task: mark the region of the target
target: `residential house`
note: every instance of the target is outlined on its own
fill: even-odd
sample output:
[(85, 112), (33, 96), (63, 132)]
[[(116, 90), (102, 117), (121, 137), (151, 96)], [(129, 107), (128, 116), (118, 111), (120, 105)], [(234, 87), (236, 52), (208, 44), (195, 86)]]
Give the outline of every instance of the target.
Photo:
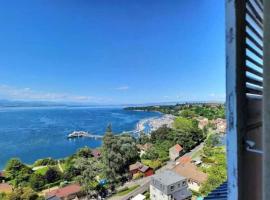
[(192, 161), (192, 158), (189, 156), (184, 156), (180, 157), (178, 160), (177, 158), (176, 165), (177, 165), (181, 163), (182, 164), (188, 163)]
[(175, 166), (172, 170), (181, 176), (185, 177), (188, 181), (188, 185), (191, 190), (195, 191), (199, 191), (200, 188), (203, 183), (206, 182), (207, 178), (207, 174), (203, 172), (200, 171), (195, 164), (188, 162), (190, 163), (181, 163)]
[(132, 176), (138, 173), (142, 173), (144, 176), (145, 177), (150, 176), (154, 174), (154, 170), (152, 168), (142, 164), (143, 163), (137, 162), (136, 163), (129, 166), (129, 170)]
[(198, 117), (198, 119), (197, 119), (199, 123), (198, 122), (198, 126), (201, 130), (202, 129), (208, 125), (209, 123), (209, 122), (208, 118), (202, 117)]
[(169, 149), (169, 154), (170, 160), (175, 161), (180, 155), (181, 157), (181, 154), (183, 150), (183, 148), (178, 144), (175, 145)]
[(57, 199), (57, 198), (61, 200), (71, 200), (82, 194), (81, 190), (81, 186), (78, 184), (70, 184), (70, 185), (50, 191), (51, 192), (46, 193), (45, 197), (46, 200)]
[(11, 193), (13, 189), (13, 188), (10, 184), (6, 183), (0, 183), (0, 193)]
[(222, 133), (226, 133), (226, 120), (221, 118), (216, 118), (218, 119), (213, 120), (212, 124), (213, 122), (215, 129), (216, 127), (217, 132)]
[(172, 171), (167, 170), (163, 172), (156, 175), (152, 177), (150, 184), (150, 199), (153, 200), (186, 200), (191, 199), (192, 194), (191, 193), (188, 189), (187, 179), (183, 177)]

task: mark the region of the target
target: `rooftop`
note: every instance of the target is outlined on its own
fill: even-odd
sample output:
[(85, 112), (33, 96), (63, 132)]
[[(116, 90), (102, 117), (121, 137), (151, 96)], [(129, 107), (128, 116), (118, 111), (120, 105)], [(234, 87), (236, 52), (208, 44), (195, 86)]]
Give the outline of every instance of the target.
[(192, 163), (181, 163), (177, 165), (173, 168), (173, 170), (174, 172), (189, 179), (191, 179), (196, 182), (201, 183), (205, 182), (207, 179), (207, 174), (203, 172), (199, 171), (199, 169)]
[(163, 172), (155, 175), (155, 176), (152, 177), (152, 179), (160, 181), (162, 184), (166, 185), (170, 185), (186, 179), (186, 178), (183, 177), (176, 173), (172, 171), (167, 170)]
[(46, 194), (47, 197), (51, 197), (56, 196), (60, 198), (64, 197), (68, 197), (70, 195), (78, 193), (82, 190), (81, 189), (80, 185), (76, 184), (73, 184), (69, 185), (65, 187), (54, 190), (51, 191)]
[(181, 146), (178, 144), (175, 145), (169, 149), (172, 150), (173, 150), (177, 152), (181, 152), (183, 150), (182, 146)]

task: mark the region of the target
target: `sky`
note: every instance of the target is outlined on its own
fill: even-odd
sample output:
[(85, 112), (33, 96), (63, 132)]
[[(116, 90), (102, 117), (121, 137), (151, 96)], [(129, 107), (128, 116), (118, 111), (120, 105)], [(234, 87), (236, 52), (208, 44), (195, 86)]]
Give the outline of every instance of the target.
[(225, 99), (225, 25), (224, 2), (215, 0), (127, 0), (28, 0), (24, 1), (16, 0), (0, 0), (0, 99), (32, 101), (53, 101), (84, 102), (106, 104), (167, 102), (198, 101), (220, 101)]

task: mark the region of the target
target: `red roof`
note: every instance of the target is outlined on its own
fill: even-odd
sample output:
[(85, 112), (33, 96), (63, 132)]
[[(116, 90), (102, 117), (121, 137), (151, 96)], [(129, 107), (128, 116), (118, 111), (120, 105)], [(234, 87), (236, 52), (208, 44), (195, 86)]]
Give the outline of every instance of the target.
[(178, 144), (177, 144), (174, 146), (170, 148), (177, 152), (180, 152), (184, 149)]
[(60, 198), (64, 198), (69, 196), (75, 194), (79, 193), (81, 190), (81, 188), (79, 184), (73, 184), (69, 185), (65, 187), (50, 191), (51, 192), (46, 193), (46, 195), (47, 197), (52, 196), (56, 196)]
[(181, 157), (176, 161), (182, 164), (189, 163), (192, 161), (192, 158), (188, 156), (183, 156)]
[(129, 166), (129, 171), (137, 170), (144, 173), (145, 172), (149, 169), (151, 169), (151, 168), (147, 166), (142, 164), (143, 163), (137, 162), (136, 163)]

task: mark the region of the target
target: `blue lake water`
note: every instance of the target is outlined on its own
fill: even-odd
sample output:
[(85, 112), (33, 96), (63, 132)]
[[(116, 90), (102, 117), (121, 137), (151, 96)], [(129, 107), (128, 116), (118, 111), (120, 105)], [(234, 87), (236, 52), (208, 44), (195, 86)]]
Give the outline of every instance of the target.
[(86, 138), (82, 138), (70, 140), (67, 139), (67, 135), (73, 131), (78, 130), (89, 131), (90, 133), (103, 135), (108, 124), (111, 123), (115, 133), (120, 133), (124, 131), (130, 131), (135, 129), (138, 122), (142, 119), (161, 116), (161, 113), (151, 112), (127, 111), (120, 108), (110, 108), (64, 107), (58, 108), (54, 107), (50, 108), (6, 108), (0, 109), (0, 170), (4, 167), (7, 160), (13, 157), (19, 157), (23, 162), (31, 164), (37, 159), (46, 157), (61, 158), (71, 155), (80, 147), (88, 146), (92, 148), (99, 147), (103, 141)]

